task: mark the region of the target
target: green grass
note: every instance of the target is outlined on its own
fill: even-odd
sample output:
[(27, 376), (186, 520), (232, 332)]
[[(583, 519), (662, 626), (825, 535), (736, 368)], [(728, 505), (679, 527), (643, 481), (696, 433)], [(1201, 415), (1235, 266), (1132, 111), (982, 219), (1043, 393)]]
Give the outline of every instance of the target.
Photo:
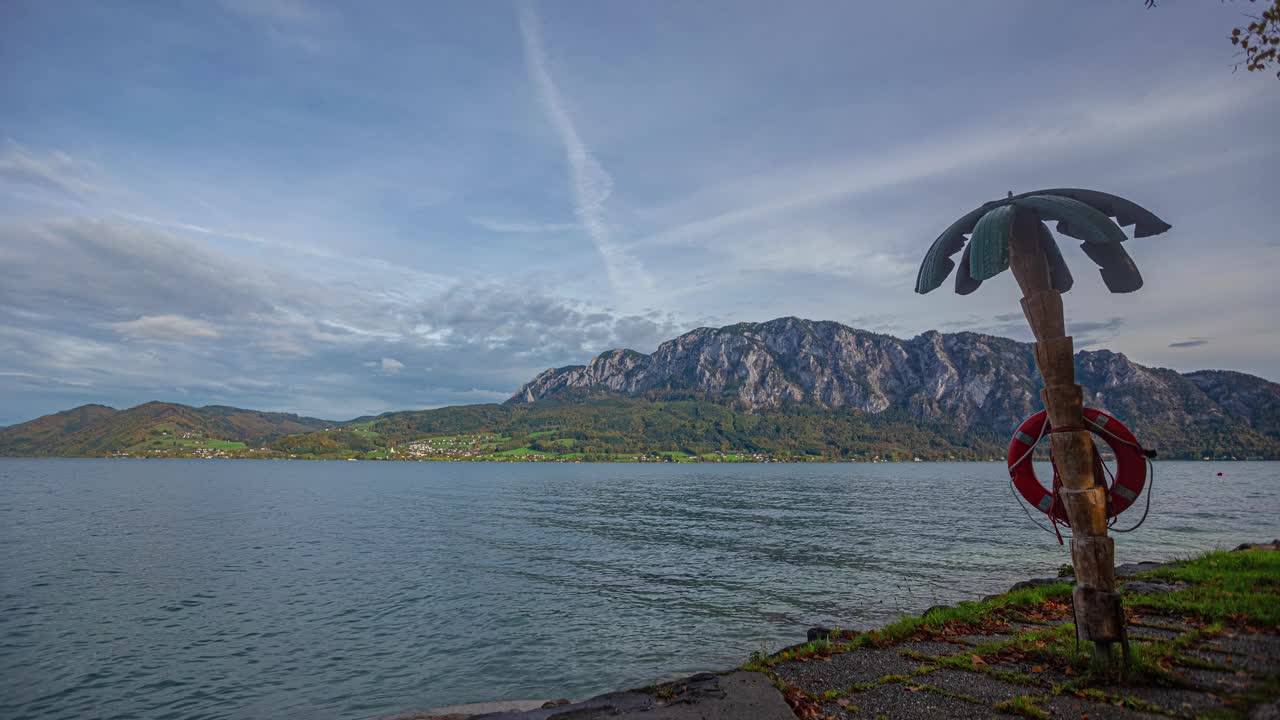
[(904, 617), (880, 630), (863, 634), (876, 643), (895, 642), (910, 636), (922, 629), (936, 630), (950, 624), (980, 625), (1005, 611), (1041, 605), (1050, 600), (1064, 600), (1071, 595), (1071, 585), (1062, 583), (1014, 591), (985, 601), (962, 602), (952, 607), (940, 608), (924, 616), (912, 616)]
[(430, 442), (453, 443), (464, 442), (505, 442), (511, 440), (510, 436), (499, 435), (486, 432), (480, 432), (476, 433), (468, 433), (452, 435), (444, 435), (421, 437), (414, 441)]
[(209, 438), (180, 438), (169, 436), (151, 437), (124, 449), (129, 452), (146, 452), (152, 450), (167, 450), (207, 448), (221, 450), (233, 450), (244, 449), (248, 447), (245, 442), (224, 440)]
[[(1072, 586), (1062, 583), (1014, 591), (989, 600), (972, 602), (961, 602), (956, 606), (937, 609), (924, 616), (905, 616), (881, 629), (855, 634), (837, 634), (786, 649), (772, 655), (756, 652), (742, 669), (749, 670), (763, 670), (783, 662), (831, 654), (858, 647), (875, 647), (897, 643), (922, 633), (937, 632), (948, 626), (966, 626), (979, 627), (1012, 611), (1042, 605), (1049, 601), (1061, 601), (1070, 596)], [(960, 655), (950, 662), (973, 670), (969, 655)], [(974, 650), (977, 655), (980, 651), (993, 652), (1008, 643), (993, 643)], [(1065, 632), (1060, 628), (1044, 631), (1044, 635)], [(1041, 633), (1037, 633), (1029, 641), (1034, 642)], [(947, 658), (939, 663), (947, 663)]]
[[(848, 687), (809, 693), (785, 685), (772, 670), (778, 663), (820, 659), (858, 647), (883, 647), (911, 640), (951, 639), (960, 634), (1000, 631), (1012, 620), (1042, 621), (1065, 618), (1071, 586), (1063, 583), (1016, 591), (983, 601), (937, 609), (925, 616), (904, 617), (882, 629), (863, 633), (839, 633), (771, 654), (757, 651), (742, 668), (767, 673), (794, 707), (813, 711), (817, 703), (842, 698), (886, 682), (897, 682), (918, 689), (976, 702), (974, 698), (930, 688), (927, 674), (943, 667), (976, 672), (1027, 687), (1024, 694), (994, 705), (993, 710), (1035, 719), (1049, 718), (1042, 704), (1053, 696), (1074, 696), (1102, 704), (1155, 715), (1175, 715), (1179, 710), (1156, 704), (1125, 691), (1125, 687), (1156, 687), (1192, 689), (1180, 668), (1197, 667), (1241, 673), (1245, 671), (1216, 664), (1189, 654), (1229, 627), (1253, 628), (1254, 633), (1275, 626), (1280, 608), (1280, 552), (1259, 550), (1239, 552), (1214, 552), (1145, 574), (1144, 578), (1186, 582), (1185, 588), (1166, 594), (1126, 595), (1124, 603), (1146, 617), (1166, 614), (1189, 626), (1173, 638), (1134, 638), (1127, 668), (1104, 663), (1094, 656), (1092, 643), (1076, 643), (1075, 626), (1069, 622), (1025, 630), (944, 658), (906, 652), (920, 663), (912, 676), (887, 676)], [(1280, 696), (1280, 676), (1262, 677), (1253, 672), (1260, 684), (1225, 696), (1227, 708), (1196, 716), (1208, 720), (1244, 719), (1251, 707)], [(1050, 670), (1067, 676), (1048, 689), (1041, 684)], [(1012, 664), (1019, 672), (1003, 669)]]
[(522, 447), (495, 453), (496, 456), (503, 457), (545, 456), (553, 454), (543, 451), (536, 450), (526, 447)]
[(1175, 567), (1163, 568), (1147, 573), (1144, 577), (1192, 583), (1185, 589), (1166, 594), (1132, 595), (1125, 597), (1125, 606), (1167, 613), (1194, 615), (1209, 621), (1247, 621), (1274, 628), (1280, 625), (1280, 552), (1268, 551), (1220, 552), (1206, 554)]
[(1134, 696), (1119, 694), (1111, 694), (1095, 689), (1087, 688), (1075, 692), (1076, 695), (1099, 703), (1115, 706), (1123, 707), (1127, 709), (1150, 714), (1163, 715), (1169, 713), (1166, 708), (1143, 700)]
[(1046, 720), (1050, 717), (1048, 713), (1039, 707), (1034, 696), (1018, 696), (994, 705), (996, 710), (1028, 718), (1033, 718), (1039, 720)]
[(367, 437), (376, 437), (381, 434), (373, 429), (374, 421), (368, 421), (360, 423), (355, 423), (347, 426), (348, 429), (355, 434)]
[(846, 644), (840, 639), (838, 630), (833, 630), (833, 634), (826, 637), (820, 638), (795, 647), (784, 649), (776, 653), (770, 654), (765, 650), (759, 650), (753, 653), (747, 663), (742, 666), (742, 670), (755, 671), (766, 671), (773, 666), (787, 661), (831, 654), (845, 649)]
[(904, 678), (901, 682), (911, 688), (922, 690), (926, 690), (934, 694), (980, 705), (986, 705), (982, 700), (972, 696), (929, 685), (927, 682), (919, 683), (914, 682), (914, 678)]

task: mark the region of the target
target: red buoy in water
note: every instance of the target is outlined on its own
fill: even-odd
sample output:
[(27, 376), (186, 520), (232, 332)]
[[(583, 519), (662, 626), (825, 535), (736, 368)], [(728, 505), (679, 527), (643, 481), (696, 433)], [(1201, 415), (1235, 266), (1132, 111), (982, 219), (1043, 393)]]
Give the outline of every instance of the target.
[(1221, 477), (1225, 474), (1223, 472), (1219, 472), (1218, 471), (1217, 476)]

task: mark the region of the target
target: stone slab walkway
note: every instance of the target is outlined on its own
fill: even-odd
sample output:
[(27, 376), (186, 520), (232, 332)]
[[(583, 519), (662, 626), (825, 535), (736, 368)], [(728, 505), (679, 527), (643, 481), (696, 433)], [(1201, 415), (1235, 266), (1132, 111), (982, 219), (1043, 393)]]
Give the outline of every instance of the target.
[(610, 693), (580, 702), (556, 705), (530, 710), (473, 715), (444, 714), (440, 711), (398, 717), (404, 720), (592, 720), (623, 717), (642, 718), (648, 720), (795, 720), (795, 715), (781, 694), (763, 673), (736, 671), (724, 674), (703, 673), (648, 689)]

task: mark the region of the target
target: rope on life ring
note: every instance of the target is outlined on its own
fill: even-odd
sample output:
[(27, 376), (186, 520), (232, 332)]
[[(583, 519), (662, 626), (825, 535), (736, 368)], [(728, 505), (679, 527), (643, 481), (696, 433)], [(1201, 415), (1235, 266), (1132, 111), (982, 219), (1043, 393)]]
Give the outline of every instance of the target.
[[(1134, 526), (1126, 529), (1114, 527), (1118, 515), (1133, 505), (1145, 487), (1154, 484), (1154, 467), (1150, 460), (1156, 456), (1155, 451), (1144, 449), (1131, 431), (1114, 417), (1100, 410), (1086, 407), (1083, 412), (1086, 427), (1051, 428), (1046, 411), (1042, 410), (1025, 419), (1014, 433), (1007, 452), (1007, 460), (1012, 489), (1033, 507), (1048, 515), (1053, 529), (1046, 528), (1024, 509), (1029, 518), (1042, 529), (1057, 535), (1060, 544), (1063, 540), (1058, 526), (1071, 527), (1059, 494), (1061, 483), (1055, 466), (1052, 489), (1043, 486), (1036, 475), (1031, 459), (1038, 442), (1049, 433), (1088, 430), (1101, 437), (1107, 444), (1116, 458), (1117, 470), (1113, 476), (1095, 447), (1094, 452), (1095, 478), (1106, 487), (1108, 525), (1117, 532), (1131, 532), (1141, 526), (1149, 513), (1152, 492), (1149, 487), (1143, 516)], [(1104, 473), (1111, 478), (1109, 485), (1103, 478)]]

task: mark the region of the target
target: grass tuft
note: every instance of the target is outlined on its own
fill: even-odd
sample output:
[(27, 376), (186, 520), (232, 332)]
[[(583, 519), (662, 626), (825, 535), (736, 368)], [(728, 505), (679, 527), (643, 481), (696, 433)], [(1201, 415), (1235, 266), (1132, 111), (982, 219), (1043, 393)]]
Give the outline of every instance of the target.
[(1126, 596), (1125, 602), (1128, 607), (1173, 614), (1194, 615), (1208, 620), (1255, 624), (1273, 628), (1280, 626), (1280, 552), (1260, 550), (1233, 552), (1212, 552), (1173, 567), (1162, 568), (1143, 574), (1143, 578), (1189, 583), (1186, 588), (1170, 593)]
[(1038, 720), (1047, 720), (1049, 714), (1037, 705), (1036, 699), (1030, 696), (1018, 696), (998, 703), (994, 706), (997, 711), (1008, 713)]

